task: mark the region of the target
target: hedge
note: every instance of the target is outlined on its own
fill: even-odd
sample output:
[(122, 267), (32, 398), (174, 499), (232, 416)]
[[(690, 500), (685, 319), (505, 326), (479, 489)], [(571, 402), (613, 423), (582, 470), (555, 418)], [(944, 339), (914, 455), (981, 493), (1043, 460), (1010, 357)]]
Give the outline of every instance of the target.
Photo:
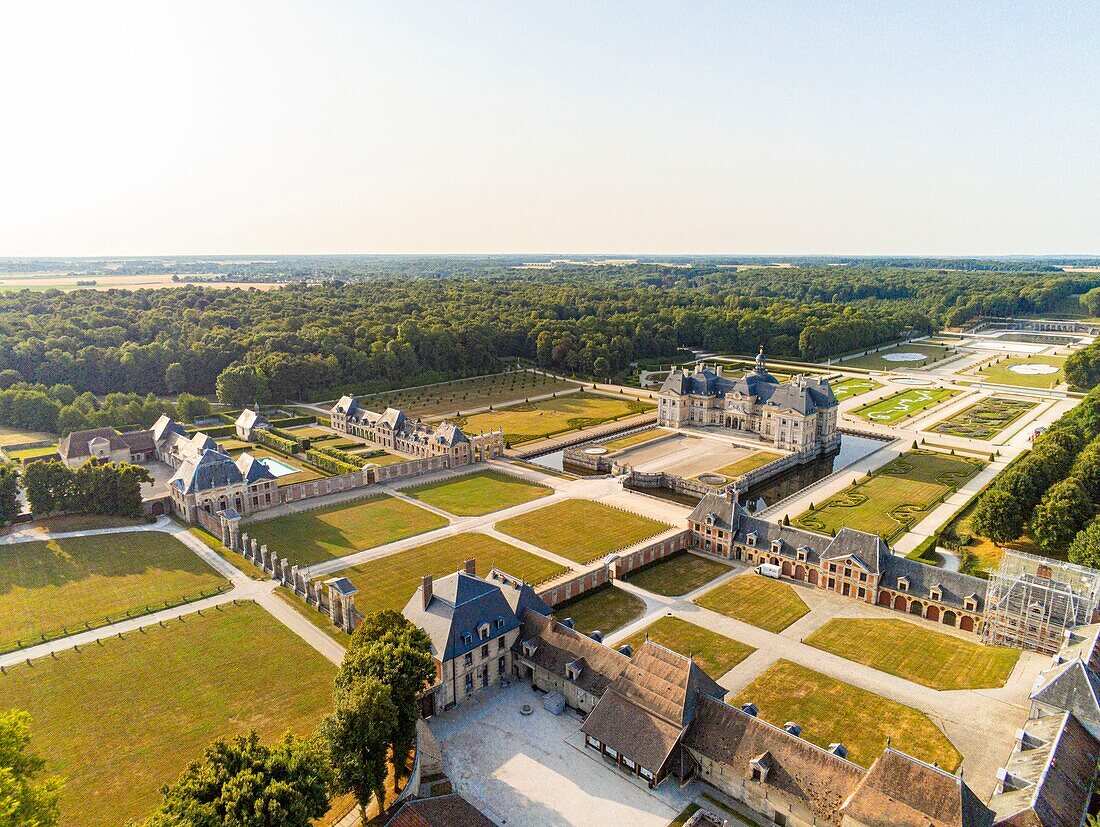
[[(361, 468), (368, 456), (355, 455), (337, 448), (323, 447), (315, 448), (307, 453), (318, 453), (329, 457), (335, 460), (343, 463)], [(385, 452), (381, 451), (379, 452), (371, 452), (370, 456), (378, 456)]]
[(297, 441), (283, 437), (269, 430), (260, 429), (253, 432), (253, 437), (254, 441), (267, 447), (272, 448), (285, 454), (295, 454), (299, 449), (299, 445)]
[(337, 475), (341, 475), (360, 471), (362, 466), (348, 463), (331, 456), (320, 449), (312, 449), (305, 452), (306, 459), (314, 465), (324, 470)]
[(212, 438), (217, 438), (230, 436), (234, 436), (236, 433), (235, 425), (230, 424), (228, 425), (221, 425), (209, 427), (197, 427), (185, 429), (188, 435), (192, 435), (201, 432)]

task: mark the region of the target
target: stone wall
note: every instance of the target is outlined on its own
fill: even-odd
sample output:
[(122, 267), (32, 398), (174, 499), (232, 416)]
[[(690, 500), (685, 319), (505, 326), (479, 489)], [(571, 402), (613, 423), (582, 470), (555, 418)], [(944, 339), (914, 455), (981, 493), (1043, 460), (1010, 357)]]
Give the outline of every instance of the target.
[(369, 470), (375, 480), (381, 483), (395, 481), (409, 477), (448, 469), (450, 465), (450, 457), (445, 455), (437, 456), (411, 460), (407, 462), (375, 467)]
[(552, 608), (570, 599), (607, 584), (610, 580), (610, 568), (605, 564), (597, 568), (549, 581), (541, 587), (536, 590), (539, 596)]
[(676, 535), (653, 542), (623, 554), (613, 554), (608, 561), (611, 577), (615, 579), (620, 579), (629, 573), (649, 564), (673, 555), (690, 548), (692, 535), (690, 530), (686, 529)]
[(279, 487), (279, 498), (282, 503), (290, 503), (334, 493), (343, 492), (363, 487), (369, 483), (368, 473), (364, 471), (355, 471), (347, 474), (292, 484)]
[(696, 497), (700, 499), (708, 493), (721, 493), (728, 486), (713, 487), (701, 482), (665, 472), (659, 472), (647, 473), (631, 470), (624, 481), (624, 485), (632, 488), (643, 489), (667, 489), (676, 493)]

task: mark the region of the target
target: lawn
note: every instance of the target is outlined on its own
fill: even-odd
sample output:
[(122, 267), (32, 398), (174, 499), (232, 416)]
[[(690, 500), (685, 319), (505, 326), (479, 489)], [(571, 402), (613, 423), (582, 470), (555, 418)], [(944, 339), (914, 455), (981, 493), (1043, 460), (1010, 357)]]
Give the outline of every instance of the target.
[(670, 526), (662, 522), (588, 500), (568, 499), (500, 522), (495, 527), (500, 531), (581, 564), (586, 564), (609, 553), (632, 545), (667, 530)]
[(38, 459), (45, 457), (52, 457), (57, 458), (58, 447), (55, 443), (51, 445), (13, 450), (8, 448), (4, 452), (12, 462), (25, 463), (27, 460)]
[(1026, 413), (1036, 407), (1038, 403), (1028, 400), (991, 396), (983, 399), (937, 424), (932, 428), (932, 432), (982, 440), (990, 439), (1002, 431)]
[(871, 379), (859, 378), (848, 378), (831, 385), (833, 391), (838, 401), (842, 401), (876, 390), (883, 385)]
[(12, 445), (17, 445), (36, 442), (53, 441), (57, 439), (57, 436), (41, 432), (33, 432), (7, 427), (0, 427), (0, 448), (5, 448)]
[(241, 529), (280, 555), (290, 557), (293, 563), (308, 565), (392, 542), (449, 525), (447, 519), (402, 500), (384, 494), (310, 511), (249, 523)]
[(466, 433), (480, 433), (499, 429), (504, 431), (506, 443), (512, 445), (589, 427), (654, 410), (654, 405), (625, 396), (610, 396), (599, 394), (579, 392), (531, 403), (522, 403), (469, 416), (456, 422)]
[(553, 489), (493, 470), (486, 470), (404, 490), (408, 495), (428, 504), (459, 516), (477, 516), (522, 504), (552, 494)]
[(808, 606), (790, 585), (760, 575), (749, 573), (732, 579), (695, 599), (698, 605), (774, 633), (780, 632), (809, 612)]
[(667, 436), (672, 432), (659, 428), (650, 428), (629, 435), (605, 442), (599, 443), (600, 446), (605, 448), (611, 453), (622, 450), (663, 437)]
[(929, 718), (919, 711), (781, 658), (738, 694), (731, 703), (738, 705), (749, 701), (757, 705), (762, 719), (779, 726), (792, 720), (803, 727), (802, 738), (823, 747), (838, 742), (848, 748), (848, 760), (868, 768), (884, 749), (887, 738), (891, 739), (892, 747), (953, 773), (961, 762), (961, 755)]
[(855, 367), (873, 370), (887, 371), (908, 368), (922, 368), (944, 359), (953, 353), (952, 349), (941, 345), (920, 343), (908, 343), (881, 349), (877, 352), (850, 359), (844, 360), (839, 364), (843, 367)]
[(365, 614), (380, 609), (402, 609), (415, 592), (423, 575), (430, 574), (437, 578), (459, 571), (467, 559), (475, 558), (479, 575), (485, 576), (494, 567), (534, 585), (553, 578), (568, 570), (566, 567), (506, 543), (490, 535), (477, 532), (470, 532), (456, 535), (377, 559), (340, 571), (339, 575), (348, 577), (360, 590), (356, 598), (356, 607)]
[(598, 629), (605, 637), (641, 617), (645, 612), (645, 603), (637, 596), (611, 585), (606, 585), (569, 600), (554, 607), (555, 617), (559, 620), (572, 617), (576, 629), (586, 635)]
[(875, 619), (837, 618), (830, 621), (807, 637), (803, 642), (847, 659), (938, 690), (993, 688), (1004, 686), (1017, 662), (1020, 652), (1014, 649), (986, 646), (898, 619)]
[(48, 759), (48, 770), (67, 777), (62, 806), (63, 827), (111, 827), (145, 817), (160, 800), (159, 787), (170, 782), (215, 738), (233, 736), (255, 728), (266, 741), (288, 732), (309, 734), (329, 710), (335, 667), (255, 604), (248, 603), (185, 618), (82, 649), (9, 669), (0, 679), (4, 704), (26, 709), (32, 714), (33, 747)]
[(912, 416), (958, 395), (960, 391), (944, 388), (916, 388), (896, 393), (857, 409), (854, 413), (868, 421), (880, 424), (892, 424)]
[(309, 425), (302, 425), (300, 426), (295, 426), (285, 429), (295, 437), (299, 439), (307, 439), (331, 437), (337, 436), (333, 431), (327, 428)]
[(982, 460), (927, 451), (910, 451), (875, 472), (799, 516), (793, 521), (800, 527), (825, 534), (832, 534), (845, 527), (876, 534), (891, 542), (928, 514), (956, 488), (984, 467)]
[[(364, 458), (365, 463), (381, 466), (386, 466), (401, 463), (408, 462), (413, 458), (387, 452), (377, 456), (373, 456)], [(353, 451), (350, 453), (362, 453), (364, 452)]]
[(724, 476), (728, 480), (733, 480), (767, 464), (781, 458), (780, 454), (767, 451), (756, 451), (748, 456), (708, 473)]
[(1001, 384), (1033, 388), (1050, 389), (1064, 382), (1063, 367), (1067, 357), (1061, 356), (1051, 356), (1031, 355), (1027, 356), (1001, 358), (981, 369), (978, 374), (985, 381)]
[(702, 669), (716, 680), (753, 653), (755, 648), (676, 617), (664, 616), (621, 643), (630, 644), (635, 650), (643, 644), (646, 638), (679, 653), (692, 656)]
[(719, 576), (730, 572), (731, 568), (718, 561), (687, 552), (682, 552), (651, 564), (627, 574), (624, 579), (634, 585), (651, 592), (667, 596), (681, 596), (702, 586)]
[(228, 583), (185, 545), (164, 532), (127, 532), (114, 534), (0, 545), (0, 652), (17, 648), (19, 640), (25, 643), (60, 636), (89, 625), (94, 627), (160, 608), (211, 594)]

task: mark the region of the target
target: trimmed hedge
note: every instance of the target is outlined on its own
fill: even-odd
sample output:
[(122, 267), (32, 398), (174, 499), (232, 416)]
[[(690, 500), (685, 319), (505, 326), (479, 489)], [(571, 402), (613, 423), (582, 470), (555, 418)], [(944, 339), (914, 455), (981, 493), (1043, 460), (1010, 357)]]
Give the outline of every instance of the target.
[(236, 433), (235, 425), (221, 425), (210, 427), (195, 427), (186, 429), (187, 435), (192, 435), (201, 432), (212, 438), (217, 438), (229, 436), (234, 436)]
[(270, 420), (270, 424), (274, 427), (283, 428), (288, 428), (303, 425), (310, 425), (314, 424), (315, 417), (307, 415), (301, 415)]
[[(355, 455), (339, 449), (331, 447), (321, 447), (310, 450), (307, 454), (320, 454), (331, 458), (339, 462), (361, 468), (366, 457), (359, 455)], [(371, 456), (377, 456), (385, 451), (379, 452), (372, 452)]]
[(253, 432), (253, 438), (255, 442), (283, 453), (292, 455), (298, 452), (299, 448), (299, 443), (295, 440), (286, 438), (272, 431), (260, 429)]
[(340, 460), (326, 453), (321, 449), (312, 449), (305, 452), (306, 457), (309, 462), (318, 467), (333, 474), (340, 475), (356, 472), (361, 470), (362, 466), (349, 463)]

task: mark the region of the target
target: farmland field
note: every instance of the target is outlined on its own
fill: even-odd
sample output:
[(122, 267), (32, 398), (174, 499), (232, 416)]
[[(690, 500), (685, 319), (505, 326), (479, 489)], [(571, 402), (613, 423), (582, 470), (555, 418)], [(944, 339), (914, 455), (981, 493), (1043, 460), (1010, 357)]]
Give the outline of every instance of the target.
[(61, 636), (66, 628), (70, 633), (89, 624), (94, 627), (138, 614), (211, 594), (228, 583), (185, 545), (162, 531), (141, 531), (0, 545), (0, 652), (15, 648), (17, 643)]
[(496, 525), (497, 530), (578, 563), (585, 564), (611, 552), (634, 544), (667, 530), (670, 526), (662, 522), (588, 500), (566, 499), (503, 521)]
[(199, 758), (210, 741), (256, 729), (264, 740), (276, 739), (289, 730), (301, 735), (310, 734), (330, 708), (334, 666), (261, 608), (249, 602), (191, 615), (162, 627), (157, 625), (74, 652), (69, 651), (13, 668), (0, 677), (0, 692), (5, 704), (28, 710), (32, 716), (32, 744), (47, 760), (47, 772), (64, 774), (62, 827), (112, 827), (147, 816), (160, 799), (160, 787), (175, 780), (190, 761)]
[(293, 563), (307, 565), (381, 545), (448, 525), (449, 521), (443, 517), (399, 499), (384, 495), (378, 495), (366, 499), (250, 523), (242, 529), (280, 555), (290, 557)]
[(875, 534), (891, 542), (928, 513), (956, 488), (984, 467), (982, 460), (925, 451), (910, 451), (875, 472), (873, 476), (861, 480), (800, 515), (794, 521), (796, 525), (819, 533), (830, 534), (846, 527)]

